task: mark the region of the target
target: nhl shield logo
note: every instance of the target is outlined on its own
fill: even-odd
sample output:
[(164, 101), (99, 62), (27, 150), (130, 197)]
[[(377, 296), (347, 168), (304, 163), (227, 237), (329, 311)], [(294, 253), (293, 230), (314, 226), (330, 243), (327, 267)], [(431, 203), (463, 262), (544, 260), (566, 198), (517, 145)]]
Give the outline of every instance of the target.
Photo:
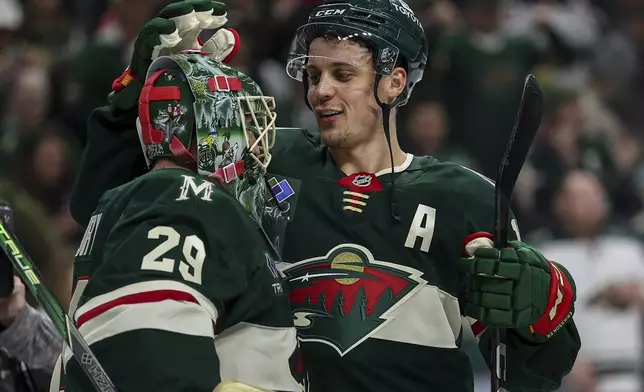
[(342, 178), (338, 181), (338, 185), (347, 188), (351, 191), (356, 192), (362, 192), (362, 193), (379, 191), (383, 189), (383, 187), (376, 175), (372, 173), (360, 172)]
[(381, 191), (383, 187), (378, 178), (372, 173), (360, 172), (344, 177), (338, 181), (338, 185), (348, 189), (343, 192), (342, 202), (345, 203), (342, 210), (362, 213), (367, 204), (367, 202), (370, 197), (367, 193)]
[(357, 187), (369, 187), (371, 184), (372, 180), (372, 176), (370, 175), (356, 175), (353, 179), (352, 184), (356, 186)]

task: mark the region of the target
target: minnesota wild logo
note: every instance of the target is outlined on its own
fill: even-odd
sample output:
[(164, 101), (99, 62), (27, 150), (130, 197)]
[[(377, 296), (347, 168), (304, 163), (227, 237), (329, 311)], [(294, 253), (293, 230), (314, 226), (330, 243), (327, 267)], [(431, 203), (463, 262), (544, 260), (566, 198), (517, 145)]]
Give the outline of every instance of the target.
[(366, 248), (352, 244), (343, 244), (334, 248), (322, 257), (305, 260), (291, 265), (283, 271), (289, 284), (289, 292), (295, 323), (302, 342), (319, 342), (331, 346), (342, 356), (366, 340), (389, 322), (387, 315), (406, 301), (425, 285), (426, 281), (420, 278), (421, 273), (411, 268), (392, 263), (375, 260), (372, 254)]

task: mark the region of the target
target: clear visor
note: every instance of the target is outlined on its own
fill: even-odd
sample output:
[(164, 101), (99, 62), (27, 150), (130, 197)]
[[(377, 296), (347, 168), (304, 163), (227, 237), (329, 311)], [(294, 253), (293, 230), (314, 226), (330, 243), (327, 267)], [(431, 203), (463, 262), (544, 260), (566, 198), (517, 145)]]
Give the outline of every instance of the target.
[[(286, 67), (287, 74), (292, 78), (303, 82), (307, 67), (317, 64), (321, 66), (336, 63), (342, 63), (357, 67), (364, 67), (372, 64), (376, 73), (387, 75), (391, 74), (398, 58), (399, 52), (395, 45), (368, 32), (357, 28), (342, 26), (336, 23), (309, 23), (299, 28), (292, 42)], [(356, 44), (355, 41), (366, 43), (366, 48)], [(365, 56), (365, 49), (368, 53), (373, 56)]]
[(239, 104), (240, 118), (246, 119), (242, 124), (242, 128), (248, 150), (251, 152), (250, 156), (255, 160), (261, 169), (265, 172), (272, 158), (270, 151), (274, 144), (276, 127), (275, 124), (277, 116), (275, 110), (276, 106), (274, 97), (264, 96), (245, 96), (237, 98)]

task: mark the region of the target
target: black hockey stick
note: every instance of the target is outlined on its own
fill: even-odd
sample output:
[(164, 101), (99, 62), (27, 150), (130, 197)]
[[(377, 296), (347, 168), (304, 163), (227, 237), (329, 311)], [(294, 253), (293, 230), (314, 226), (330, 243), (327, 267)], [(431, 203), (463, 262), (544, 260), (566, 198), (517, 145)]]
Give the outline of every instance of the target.
[[(543, 113), (543, 98), (541, 89), (535, 77), (529, 73), (525, 80), (520, 105), (514, 125), (499, 168), (495, 184), (495, 222), (494, 226), (495, 246), (499, 250), (505, 248), (508, 242), (508, 231), (510, 208), (513, 190), (518, 177), (540, 125)], [(492, 353), (492, 371), (491, 378), (492, 392), (506, 392), (507, 371), (506, 348), (506, 330), (497, 327), (493, 332), (491, 341)]]
[(5, 224), (0, 219), (0, 245), (29, 291), (34, 295), (54, 324), (79, 365), (97, 391), (104, 392), (117, 392), (117, 390), (92, 352), (83, 337), (55, 298), (42, 282), (40, 274), (12, 232), (6, 228)]

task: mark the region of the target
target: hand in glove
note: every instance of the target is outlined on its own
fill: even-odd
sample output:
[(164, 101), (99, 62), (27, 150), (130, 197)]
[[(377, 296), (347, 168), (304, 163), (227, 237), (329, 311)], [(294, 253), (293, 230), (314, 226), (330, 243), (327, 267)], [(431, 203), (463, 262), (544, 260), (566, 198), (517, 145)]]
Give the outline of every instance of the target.
[(512, 240), (505, 249), (499, 250), (495, 249), (491, 234), (482, 232), (470, 235), (464, 242), (465, 254), (470, 257), (459, 259), (459, 269), (467, 275), (467, 289), (465, 301), (465, 314), (490, 327), (514, 328), (519, 335), (530, 341), (541, 342), (549, 338), (569, 320), (573, 312), (573, 304), (575, 297), (574, 282), (565, 269), (560, 265), (550, 262), (537, 250), (522, 242)]
[[(137, 36), (130, 64), (122, 75), (114, 81), (112, 88), (113, 92), (110, 96), (110, 103), (122, 109), (129, 109), (137, 106), (139, 96), (145, 80), (147, 71), (153, 60), (161, 56), (180, 53), (186, 50), (199, 50), (206, 52), (208, 56), (225, 63), (233, 59), (239, 45), (239, 36), (235, 30), (227, 28), (221, 28), (227, 21), (225, 4), (220, 2), (208, 0), (188, 0), (170, 4), (161, 11), (157, 17), (147, 22)], [(200, 39), (200, 35), (209, 37), (205, 42)]]

